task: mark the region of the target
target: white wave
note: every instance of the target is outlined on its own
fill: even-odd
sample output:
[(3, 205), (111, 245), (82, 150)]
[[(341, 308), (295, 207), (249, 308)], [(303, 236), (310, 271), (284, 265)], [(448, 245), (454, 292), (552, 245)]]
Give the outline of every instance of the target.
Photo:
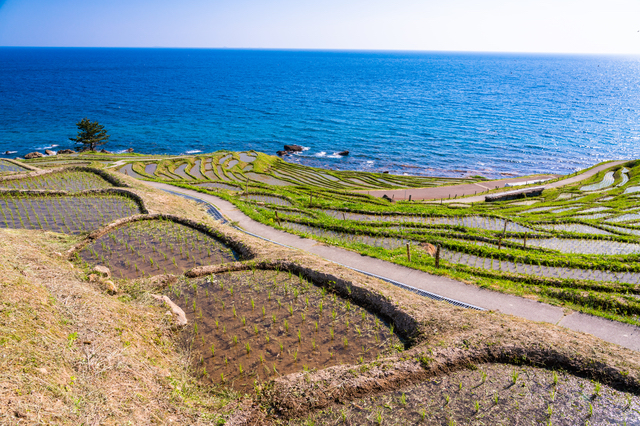
[(53, 145), (42, 147), (38, 147), (34, 149), (39, 150), (44, 150), (49, 149), (60, 146), (56, 144), (51, 144)]
[(112, 151), (116, 154), (122, 154), (127, 153), (127, 150), (120, 150), (116, 151)]
[(302, 151), (306, 151), (310, 150), (310, 147), (302, 147)]
[(17, 151), (6, 151), (5, 154), (13, 154), (17, 153)]
[(195, 149), (197, 150), (190, 150), (185, 152), (185, 154), (191, 154), (200, 153), (203, 151)]
[(336, 159), (341, 158), (343, 157), (337, 154), (338, 153), (334, 153), (331, 155), (327, 156), (327, 158), (332, 158)]
[(320, 157), (324, 157), (326, 156), (326, 152), (322, 151), (320, 152), (315, 154), (315, 156)]
[(51, 151), (54, 153), (50, 155), (52, 155), (52, 156), (57, 154), (57, 151)]

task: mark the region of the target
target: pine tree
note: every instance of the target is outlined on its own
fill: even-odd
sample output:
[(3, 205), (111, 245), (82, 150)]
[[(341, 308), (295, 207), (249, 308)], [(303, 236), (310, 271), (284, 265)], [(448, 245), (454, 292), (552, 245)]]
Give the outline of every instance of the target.
[(97, 146), (105, 144), (108, 140), (109, 136), (103, 126), (96, 121), (92, 122), (85, 118), (76, 124), (79, 130), (76, 138), (69, 138), (70, 140), (75, 142), (76, 144), (84, 146), (86, 150), (95, 151)]

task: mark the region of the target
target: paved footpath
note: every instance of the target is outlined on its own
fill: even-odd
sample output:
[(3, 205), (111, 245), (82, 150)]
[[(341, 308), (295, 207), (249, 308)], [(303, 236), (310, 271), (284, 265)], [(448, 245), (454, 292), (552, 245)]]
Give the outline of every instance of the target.
[[(373, 190), (369, 191), (363, 190), (355, 191), (369, 194), (373, 196), (381, 197), (386, 194), (396, 200), (406, 200), (411, 196), (412, 200), (438, 200), (442, 199), (444, 203), (453, 202), (459, 202), (468, 203), (485, 202), (485, 195), (475, 195), (478, 193), (499, 188), (505, 188), (507, 183), (516, 183), (542, 179), (554, 179), (560, 175), (538, 175), (534, 177), (525, 177), (486, 181), (457, 185), (420, 188), (413, 188), (393, 190)], [(607, 163), (600, 165), (581, 174), (559, 181), (547, 184), (541, 182), (539, 186), (546, 188), (544, 189), (556, 188), (588, 179), (600, 171), (623, 163), (627, 161), (616, 161)], [(506, 188), (509, 190), (517, 190), (519, 186)]]
[(185, 189), (162, 183), (140, 181), (159, 189), (182, 193), (205, 201), (212, 204), (231, 221), (237, 222), (239, 227), (249, 232), (270, 240), (293, 247), (343, 265), (370, 273), (452, 299), (491, 310), (513, 315), (531, 320), (549, 322), (574, 330), (589, 333), (609, 342), (640, 351), (640, 327), (630, 325), (576, 312), (566, 314), (562, 308), (515, 296), (484, 289), (447, 278), (431, 274), (363, 255), (337, 247), (325, 245), (316, 241), (281, 231), (255, 221), (248, 217), (229, 202), (215, 196)]

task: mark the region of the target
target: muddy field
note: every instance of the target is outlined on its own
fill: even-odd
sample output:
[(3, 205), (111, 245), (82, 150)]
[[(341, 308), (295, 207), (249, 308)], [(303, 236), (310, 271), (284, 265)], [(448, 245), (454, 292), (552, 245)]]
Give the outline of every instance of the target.
[(278, 272), (256, 270), (245, 272), (219, 274), (207, 279), (192, 282), (192, 287), (185, 287), (179, 293), (180, 304), (186, 311), (196, 333), (193, 344), (200, 357), (197, 368), (207, 382), (227, 385), (239, 390), (252, 391), (254, 383), (298, 371), (324, 368), (339, 364), (357, 364), (403, 350), (405, 345), (394, 332), (393, 327), (377, 316), (297, 276)]
[(498, 364), (485, 364), (466, 369), (412, 386), (339, 404), (311, 415), (306, 418), (290, 421), (289, 425), (448, 425), (566, 425), (640, 425), (640, 398), (614, 390), (607, 386), (558, 371), (529, 367)]
[(219, 241), (197, 230), (171, 221), (159, 220), (150, 220), (132, 223), (117, 229), (103, 236), (83, 249), (78, 256), (90, 265), (101, 264), (109, 267), (116, 278), (135, 278), (169, 273), (179, 275), (195, 267), (237, 261), (237, 256), (234, 252)]

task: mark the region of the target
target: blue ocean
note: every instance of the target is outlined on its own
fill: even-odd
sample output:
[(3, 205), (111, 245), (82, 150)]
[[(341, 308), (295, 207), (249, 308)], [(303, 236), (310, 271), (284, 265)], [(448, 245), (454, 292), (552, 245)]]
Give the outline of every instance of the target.
[[(320, 167), (420, 175), (462, 176), (480, 174), (490, 177), (548, 172), (567, 173), (605, 160), (640, 158), (640, 57), (410, 52), (302, 51), (192, 49), (0, 48), (0, 154), (11, 150), (10, 158), (36, 150), (70, 148), (76, 122), (85, 117), (105, 125), (112, 137), (106, 149), (117, 152), (132, 147), (136, 152), (174, 154), (253, 149), (274, 155), (285, 144), (300, 144), (306, 150), (287, 161)], [(351, 151), (347, 158), (335, 154), (342, 150)]]

